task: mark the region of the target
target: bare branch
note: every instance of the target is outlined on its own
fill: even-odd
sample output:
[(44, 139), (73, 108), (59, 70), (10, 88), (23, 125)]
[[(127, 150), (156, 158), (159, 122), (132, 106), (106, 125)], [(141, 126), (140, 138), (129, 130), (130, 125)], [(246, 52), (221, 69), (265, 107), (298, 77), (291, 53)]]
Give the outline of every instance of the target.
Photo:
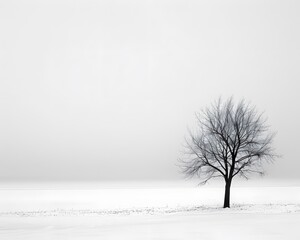
[(205, 183), (212, 178), (223, 177), (225, 181), (229, 181), (237, 175), (248, 178), (248, 175), (254, 173), (263, 174), (263, 162), (273, 161), (277, 156), (271, 146), (274, 137), (274, 133), (270, 133), (269, 128), (262, 114), (258, 114), (254, 107), (242, 100), (235, 104), (232, 97), (223, 102), (220, 97), (215, 103), (195, 114), (198, 126), (197, 130), (193, 132), (189, 130), (189, 136), (186, 140), (185, 150), (185, 155), (180, 161), (184, 173), (189, 176), (196, 176), (202, 179), (200, 183)]

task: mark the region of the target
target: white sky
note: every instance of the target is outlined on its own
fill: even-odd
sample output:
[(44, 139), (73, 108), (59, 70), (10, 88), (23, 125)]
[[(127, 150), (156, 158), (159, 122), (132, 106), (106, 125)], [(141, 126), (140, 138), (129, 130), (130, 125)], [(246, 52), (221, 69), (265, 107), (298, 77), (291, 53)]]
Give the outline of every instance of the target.
[(287, 0), (277, 1), (239, 1), (158, 0), (154, 1), (82, 1), (27, 1), (1, 0), (0, 8), (0, 180), (105, 180), (176, 179), (181, 177), (176, 166), (187, 127), (194, 123), (194, 112), (207, 105), (221, 95), (225, 97), (233, 95), (238, 99), (243, 97), (249, 100), (268, 116), (270, 125), (278, 133), (275, 144), (278, 152), (284, 156), (268, 169), (268, 176), (278, 178), (299, 177), (300, 160), (298, 154), (300, 130), (300, 110), (298, 103), (300, 68), (300, 2)]

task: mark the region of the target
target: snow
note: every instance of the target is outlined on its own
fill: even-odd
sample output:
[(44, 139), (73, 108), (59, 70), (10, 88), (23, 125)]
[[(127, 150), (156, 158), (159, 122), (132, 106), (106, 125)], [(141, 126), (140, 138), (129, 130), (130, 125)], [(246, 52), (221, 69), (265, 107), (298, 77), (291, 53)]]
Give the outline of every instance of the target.
[(245, 239), (300, 239), (300, 231), (298, 231), (300, 219), (300, 186), (296, 184), (286, 184), (281, 186), (269, 185), (264, 186), (241, 184), (232, 187), (232, 207), (228, 209), (222, 209), (223, 193), (223, 186), (218, 184), (213, 186), (197, 187), (181, 184), (163, 184), (133, 185), (109, 184), (103, 185), (88, 183), (82, 184), (55, 184), (1, 184), (0, 189), (0, 240), (13, 239), (129, 239)]

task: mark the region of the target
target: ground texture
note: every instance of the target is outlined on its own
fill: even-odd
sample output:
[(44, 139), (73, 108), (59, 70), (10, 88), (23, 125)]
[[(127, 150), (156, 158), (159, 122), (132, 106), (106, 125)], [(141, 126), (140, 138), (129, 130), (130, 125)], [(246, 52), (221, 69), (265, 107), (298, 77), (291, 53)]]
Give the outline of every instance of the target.
[(12, 188), (8, 187), (0, 189), (0, 240), (29, 239), (33, 240), (42, 239), (70, 239), (74, 240), (81, 239), (169, 239), (205, 240), (216, 239), (243, 239), (267, 240), (286, 239), (293, 240), (300, 239), (299, 225), (300, 221), (300, 188), (295, 186), (289, 187), (269, 187), (233, 188), (232, 198), (233, 202), (231, 209), (223, 209), (221, 205), (223, 192), (221, 188), (177, 188), (173, 187), (159, 188), (95, 188), (91, 189), (21, 188)]

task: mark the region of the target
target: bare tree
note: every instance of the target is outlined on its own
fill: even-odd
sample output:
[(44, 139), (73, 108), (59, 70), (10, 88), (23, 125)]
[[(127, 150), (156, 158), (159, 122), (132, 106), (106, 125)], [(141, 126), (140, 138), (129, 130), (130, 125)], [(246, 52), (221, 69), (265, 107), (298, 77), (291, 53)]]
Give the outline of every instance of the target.
[(273, 161), (276, 156), (271, 146), (274, 134), (269, 131), (269, 127), (262, 115), (257, 112), (256, 109), (248, 104), (243, 100), (235, 104), (232, 97), (224, 102), (220, 98), (216, 103), (196, 114), (198, 128), (195, 132), (189, 131), (189, 136), (186, 140), (185, 152), (186, 156), (180, 159), (183, 172), (188, 176), (197, 176), (201, 179), (201, 183), (204, 184), (211, 179), (220, 177), (225, 180), (225, 187), (224, 208), (230, 207), (230, 189), (233, 178), (238, 175), (247, 178), (252, 173), (264, 174), (262, 163)]

